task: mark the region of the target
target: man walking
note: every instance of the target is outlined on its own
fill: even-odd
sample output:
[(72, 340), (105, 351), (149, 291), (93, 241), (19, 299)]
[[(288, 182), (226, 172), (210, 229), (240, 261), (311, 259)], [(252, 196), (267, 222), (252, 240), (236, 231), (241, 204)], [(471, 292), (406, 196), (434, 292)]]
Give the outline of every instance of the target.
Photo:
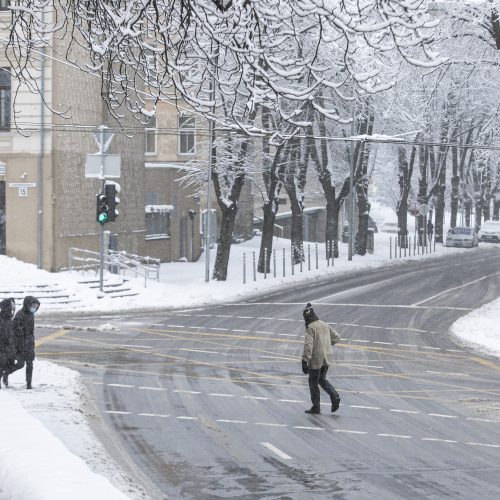
[(303, 312), (306, 329), (302, 362), (302, 367), (303, 373), (309, 375), (309, 384), (312, 406), (306, 413), (315, 414), (320, 414), (320, 387), (326, 391), (330, 397), (332, 406), (330, 411), (334, 412), (338, 410), (340, 403), (340, 398), (334, 387), (326, 380), (326, 376), (328, 369), (332, 351), (331, 345), (338, 343), (340, 338), (337, 332), (329, 325), (319, 319), (310, 303), (307, 303), (306, 307)]
[(16, 370), (21, 369), (26, 365), (26, 375), (27, 389), (32, 389), (33, 362), (35, 358), (34, 316), (40, 305), (39, 301), (35, 297), (27, 296), (24, 300), (22, 309), (15, 315), (13, 322), (14, 339), (15, 343), (17, 363), (11, 371), (11, 373)]

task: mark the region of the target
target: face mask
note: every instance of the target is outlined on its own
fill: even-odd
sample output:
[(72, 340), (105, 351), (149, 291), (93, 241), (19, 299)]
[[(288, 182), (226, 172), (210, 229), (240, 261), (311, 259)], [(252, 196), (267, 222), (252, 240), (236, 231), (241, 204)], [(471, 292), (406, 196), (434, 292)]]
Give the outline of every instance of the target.
[(38, 306), (31, 306), (30, 308), (30, 312), (33, 314), (35, 314), (37, 311), (38, 310)]

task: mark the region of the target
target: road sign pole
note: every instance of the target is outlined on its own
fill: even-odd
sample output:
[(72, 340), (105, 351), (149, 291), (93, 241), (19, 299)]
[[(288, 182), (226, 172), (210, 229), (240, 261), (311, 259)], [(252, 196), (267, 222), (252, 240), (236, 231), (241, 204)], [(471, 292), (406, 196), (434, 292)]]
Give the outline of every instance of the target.
[[(99, 289), (102, 294), (103, 291), (103, 285), (104, 263), (104, 224), (99, 222), (100, 230), (100, 256), (99, 285)], [(103, 125), (99, 129), (100, 134), (101, 152), (101, 193), (104, 194), (105, 190), (104, 165), (104, 152), (105, 148), (104, 141), (104, 133), (105, 129)]]

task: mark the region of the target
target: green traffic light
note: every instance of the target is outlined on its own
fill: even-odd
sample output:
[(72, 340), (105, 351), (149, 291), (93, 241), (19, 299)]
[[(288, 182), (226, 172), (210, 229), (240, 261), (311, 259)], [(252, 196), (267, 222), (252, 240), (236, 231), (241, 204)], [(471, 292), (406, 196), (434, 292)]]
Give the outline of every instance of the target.
[(108, 215), (106, 213), (102, 213), (100, 214), (99, 215), (99, 223), (105, 223), (108, 219)]

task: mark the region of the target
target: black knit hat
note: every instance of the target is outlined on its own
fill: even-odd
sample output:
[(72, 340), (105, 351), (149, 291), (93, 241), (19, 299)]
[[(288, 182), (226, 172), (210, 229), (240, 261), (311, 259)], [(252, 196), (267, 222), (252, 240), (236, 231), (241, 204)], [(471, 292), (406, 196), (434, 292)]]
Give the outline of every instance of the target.
[(312, 303), (307, 303), (305, 308), (303, 312), (303, 317), (307, 326), (310, 323), (319, 319), (314, 310), (311, 304)]

